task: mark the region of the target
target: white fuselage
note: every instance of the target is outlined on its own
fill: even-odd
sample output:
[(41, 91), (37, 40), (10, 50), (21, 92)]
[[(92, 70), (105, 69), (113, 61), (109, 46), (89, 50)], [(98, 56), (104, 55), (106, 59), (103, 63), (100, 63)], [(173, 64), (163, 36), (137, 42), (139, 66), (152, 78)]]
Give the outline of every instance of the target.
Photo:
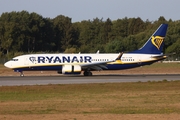
[[(56, 66), (60, 66), (69, 64), (78, 65), (82, 66), (81, 65), (85, 66), (89, 64), (89, 65), (97, 63), (107, 63), (107, 65), (118, 64), (124, 64), (122, 65), (129, 64), (138, 64), (143, 63), (156, 61), (157, 59), (153, 56), (159, 56), (156, 54), (157, 55), (149, 54), (142, 54), (124, 53), (121, 58), (120, 62), (116, 62), (116, 58), (117, 58), (119, 54), (34, 54), (24, 55), (16, 57), (9, 61), (5, 63), (5, 66), (9, 68), (16, 69), (21, 68), (25, 68), (30, 67), (28, 68), (35, 67)], [(119, 69), (121, 69), (120, 67)]]

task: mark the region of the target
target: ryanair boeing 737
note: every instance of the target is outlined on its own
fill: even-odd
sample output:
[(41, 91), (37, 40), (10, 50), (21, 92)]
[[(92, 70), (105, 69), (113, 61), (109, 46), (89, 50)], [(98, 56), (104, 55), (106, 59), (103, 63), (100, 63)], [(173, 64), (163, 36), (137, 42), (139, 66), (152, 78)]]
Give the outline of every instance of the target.
[(168, 25), (166, 24), (161, 24), (158, 29), (157, 29), (143, 46), (143, 47), (138, 50), (126, 53), (118, 53), (110, 54), (112, 53), (104, 54), (106, 53), (82, 54), (61, 54), (63, 53), (55, 54), (31, 54), (23, 55), (15, 57), (9, 61), (4, 64), (7, 68), (11, 68), (12, 69), (16, 72), (20, 72), (20, 76), (24, 76), (22, 71), (42, 71), (47, 70), (51, 71), (53, 70), (63, 74), (79, 74), (83, 71), (84, 76), (92, 76), (92, 72), (90, 71), (109, 70), (117, 70), (133, 68), (145, 65), (149, 65), (160, 60), (162, 60), (166, 58), (166, 56), (162, 53), (164, 42), (165, 37)]

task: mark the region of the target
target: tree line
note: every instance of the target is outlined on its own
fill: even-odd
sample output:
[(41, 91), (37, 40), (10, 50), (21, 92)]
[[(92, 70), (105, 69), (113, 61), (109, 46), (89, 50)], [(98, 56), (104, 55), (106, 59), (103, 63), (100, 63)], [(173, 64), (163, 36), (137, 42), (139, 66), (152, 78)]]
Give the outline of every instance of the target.
[(124, 52), (134, 50), (140, 48), (146, 41), (150, 36), (158, 27), (162, 23), (167, 23), (169, 26), (166, 37), (165, 41), (165, 45), (164, 49), (165, 53), (170, 53), (174, 52), (179, 53), (180, 51), (180, 21), (178, 20), (174, 21), (170, 19), (166, 20), (162, 15), (155, 21), (148, 21), (150, 20), (143, 21), (140, 17), (134, 18), (126, 18), (118, 19), (113, 21), (109, 18), (105, 20), (97, 18), (95, 18), (92, 20), (85, 20), (78, 22), (72, 23), (70, 18), (63, 15), (59, 15), (54, 18), (45, 18), (40, 15), (36, 13), (30, 13), (25, 11), (18, 12), (14, 11), (12, 12), (6, 12), (1, 14), (0, 19), (0, 56), (9, 58), (17, 55), (31, 53), (54, 53), (52, 52), (61, 53), (75, 53), (79, 52), (84, 53), (93, 53), (99, 50), (103, 53), (105, 52), (110, 53)]

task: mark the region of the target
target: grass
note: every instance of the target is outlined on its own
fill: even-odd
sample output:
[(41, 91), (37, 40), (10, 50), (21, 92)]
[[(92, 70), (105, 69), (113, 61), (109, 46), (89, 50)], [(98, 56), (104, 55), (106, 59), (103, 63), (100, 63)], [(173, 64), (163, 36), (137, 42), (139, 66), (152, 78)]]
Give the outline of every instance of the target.
[[(0, 115), (30, 115), (34, 114), (38, 115), (45, 114), (76, 114), (80, 115), (95, 114), (142, 114), (163, 114), (180, 113), (180, 81), (168, 81), (166, 79), (157, 82), (155, 81), (149, 81), (145, 83), (140, 81), (135, 83), (126, 83), (92, 84), (68, 85), (46, 85), (24, 86), (4, 86), (0, 87)], [(150, 69), (162, 70), (163, 69), (180, 70), (180, 63), (156, 63), (149, 66), (144, 66), (143, 69), (147, 70)], [(3, 74), (7, 71), (13, 71), (6, 68), (2, 65), (0, 65), (0, 74), (3, 73)]]
[(67, 85), (51, 85), (21, 86), (17, 86), (7, 87), (9, 86), (0, 87), (0, 114), (4, 115), (9, 114), (17, 115), (21, 114), (61, 114), (65, 113), (70, 114), (106, 114), (161, 114), (180, 113), (180, 81), (167, 81), (163, 80), (158, 82), (147, 82), (125, 83), (93, 84)]

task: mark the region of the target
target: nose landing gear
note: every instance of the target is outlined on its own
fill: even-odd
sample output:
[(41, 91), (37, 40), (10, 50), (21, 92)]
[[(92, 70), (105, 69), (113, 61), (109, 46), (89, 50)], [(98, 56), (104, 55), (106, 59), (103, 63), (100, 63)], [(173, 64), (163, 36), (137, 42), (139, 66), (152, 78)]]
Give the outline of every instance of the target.
[(20, 74), (21, 77), (24, 77), (23, 71), (21, 71)]
[(23, 71), (16, 69), (15, 68), (14, 72), (19, 72), (20, 73), (20, 77), (24, 77)]

